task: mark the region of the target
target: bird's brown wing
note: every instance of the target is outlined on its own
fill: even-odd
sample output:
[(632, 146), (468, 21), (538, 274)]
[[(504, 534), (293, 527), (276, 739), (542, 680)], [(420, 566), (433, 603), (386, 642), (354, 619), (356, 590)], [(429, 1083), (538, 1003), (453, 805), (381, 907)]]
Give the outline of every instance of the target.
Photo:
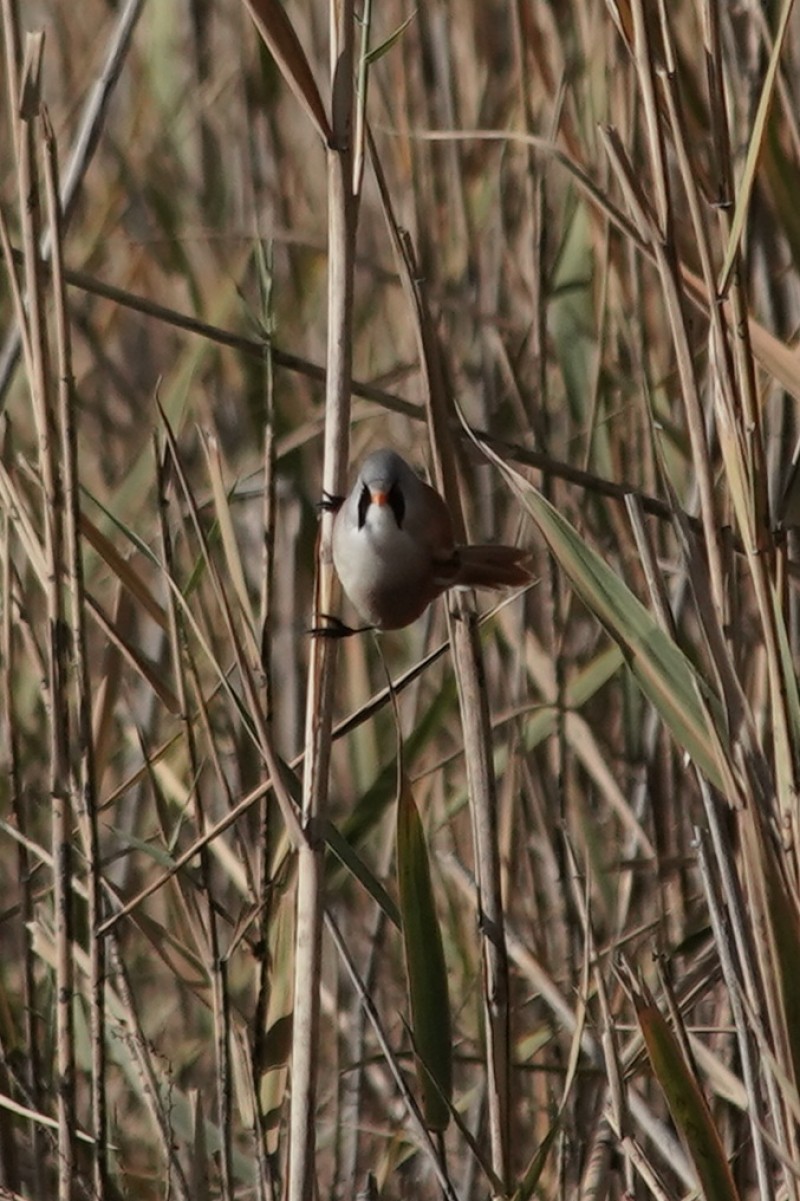
[(532, 575), (528, 566), (529, 552), (524, 548), (490, 544), (457, 547), (442, 576), (451, 580), (445, 587), (459, 586), (491, 589), (522, 586), (531, 581)]
[(446, 556), (434, 556), (432, 563), (432, 574), (435, 586), (439, 592), (443, 592), (459, 583), (462, 570), (462, 563), (458, 548), (453, 548), (450, 554)]

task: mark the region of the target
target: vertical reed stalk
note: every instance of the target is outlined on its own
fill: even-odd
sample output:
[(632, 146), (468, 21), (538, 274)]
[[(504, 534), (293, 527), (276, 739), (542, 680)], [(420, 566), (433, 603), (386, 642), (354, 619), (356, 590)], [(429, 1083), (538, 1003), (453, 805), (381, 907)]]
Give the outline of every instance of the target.
[(89, 987), (91, 1054), (93, 1161), (93, 1187), (97, 1201), (105, 1199), (108, 1181), (106, 1078), (105, 971), (104, 941), (98, 931), (103, 919), (102, 886), (91, 706), (90, 668), (86, 637), (84, 575), (80, 537), (80, 504), (74, 383), (63, 258), (63, 226), (55, 139), (48, 115), (44, 113), (45, 182), (51, 253), (57, 374), (58, 424), (65, 505), (64, 510), (65, 566), (70, 599), (69, 637), (74, 719), (70, 731), (73, 743), (70, 774), (73, 803), (80, 831), (87, 871)]
[[(319, 1029), (319, 989), (321, 966), (323, 851), (318, 831), (327, 806), (334, 673), (336, 650), (334, 641), (320, 638), (311, 642), (307, 683), (305, 755), (301, 820), (306, 838), (298, 849), (298, 868), (289, 1168), (289, 1201), (312, 1201), (315, 1194), (315, 1131)], [(329, 496), (342, 495), (347, 470), (352, 366), (352, 317), (356, 203), (353, 188), (352, 144), (354, 11), (352, 0), (331, 5), (332, 144), (328, 147), (328, 332), (322, 490)], [(331, 542), (333, 514), (323, 510), (320, 529), (318, 570), (315, 594), (315, 625), (321, 624), (321, 615), (332, 612), (334, 593)]]
[(56, 1106), (58, 1129), (58, 1201), (71, 1201), (75, 1180), (75, 1080), (73, 1006), (74, 969), (72, 956), (73, 914), (70, 782), (71, 778), (66, 623), (64, 614), (62, 584), (64, 569), (63, 521), (64, 495), (59, 462), (46, 313), (45, 282), (39, 250), (42, 226), (39, 175), (37, 164), (38, 143), (42, 120), (40, 82), (43, 36), (30, 34), (25, 40), (24, 67), (19, 80), (17, 133), (19, 202), (27, 307), (26, 363), (34, 421), (36, 425), (42, 492), (44, 558), (46, 567), (47, 659), (50, 739), (49, 752), (52, 850), (54, 882), (57, 1077)]

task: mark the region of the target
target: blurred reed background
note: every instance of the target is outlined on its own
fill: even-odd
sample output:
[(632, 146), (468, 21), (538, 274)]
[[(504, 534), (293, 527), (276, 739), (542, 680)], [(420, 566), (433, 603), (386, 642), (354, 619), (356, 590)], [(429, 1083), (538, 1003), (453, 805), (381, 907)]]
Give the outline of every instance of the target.
[[(789, 3), (436, 0), (333, 6), (333, 26), (352, 20), (354, 64), (341, 72), (340, 94), (364, 109), (374, 148), (354, 118), (349, 144), (327, 149), (307, 110), (315, 88), (332, 125), (329, 9), (324, 3), (252, 0), (268, 39), (290, 48), (279, 65), (240, 0), (5, 1), (0, 183), (4, 268), (0, 315), (0, 1197), (37, 1198), (516, 1197), (797, 1198), (800, 1097), (797, 612), (792, 458), (797, 434), (800, 20)], [(406, 632), (310, 647), (325, 429), (347, 450), (347, 396), (336, 418), (325, 390), (332, 161), (364, 150), (348, 316), (353, 374), (349, 461), (389, 443), (422, 469), (450, 457), (471, 538), (529, 544), (536, 584), (476, 626), (468, 604), (450, 624), (442, 601)], [(293, 985), (307, 948), (295, 925), (299, 846), (323, 875), (311, 927), (321, 939), (319, 1028), (293, 1025)], [(332, 672), (334, 731), (311, 731), (331, 760), (312, 823), (298, 823), (309, 681)], [(398, 783), (396, 717), (386, 694), (386, 672), (397, 682), (404, 771)], [(495, 773), (480, 798), (471, 765), (482, 754)], [(312, 1133), (289, 1121), (291, 1089)], [(302, 1093), (289, 1064), (309, 1059)], [(464, 692), (470, 662), (479, 693)]]

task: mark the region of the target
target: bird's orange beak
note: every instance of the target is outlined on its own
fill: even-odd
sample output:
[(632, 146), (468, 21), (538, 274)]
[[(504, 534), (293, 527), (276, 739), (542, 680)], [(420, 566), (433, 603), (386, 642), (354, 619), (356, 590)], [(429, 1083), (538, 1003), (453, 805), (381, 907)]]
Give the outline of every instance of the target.
[(388, 504), (388, 493), (384, 491), (371, 491), (371, 503), (372, 503), (378, 506), (383, 506)]

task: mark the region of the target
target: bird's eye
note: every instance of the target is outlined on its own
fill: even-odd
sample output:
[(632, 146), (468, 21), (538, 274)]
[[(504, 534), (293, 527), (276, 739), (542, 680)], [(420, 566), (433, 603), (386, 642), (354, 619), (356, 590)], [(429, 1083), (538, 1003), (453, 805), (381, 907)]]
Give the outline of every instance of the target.
[(366, 485), (363, 485), (358, 502), (358, 528), (361, 529), (365, 525), (367, 511), (371, 502), (371, 497), (369, 489)]
[(387, 498), (396, 520), (398, 528), (402, 528), (405, 511), (405, 502), (403, 494), (398, 484), (394, 483), (390, 489)]

